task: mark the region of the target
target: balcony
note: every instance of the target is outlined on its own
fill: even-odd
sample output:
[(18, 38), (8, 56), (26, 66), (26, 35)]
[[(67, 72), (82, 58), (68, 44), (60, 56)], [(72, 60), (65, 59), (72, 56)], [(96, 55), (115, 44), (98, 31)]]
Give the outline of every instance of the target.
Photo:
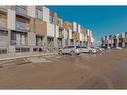
[(7, 6), (0, 6), (0, 11), (5, 12), (7, 11)]
[(0, 27), (5, 28), (7, 28), (7, 21), (6, 16), (0, 14)]
[(16, 21), (16, 29), (26, 31), (30, 31), (30, 25), (28, 23), (24, 23), (19, 21)]
[(0, 27), (4, 28), (8, 28), (7, 27), (6, 21), (2, 22), (1, 21), (0, 19)]

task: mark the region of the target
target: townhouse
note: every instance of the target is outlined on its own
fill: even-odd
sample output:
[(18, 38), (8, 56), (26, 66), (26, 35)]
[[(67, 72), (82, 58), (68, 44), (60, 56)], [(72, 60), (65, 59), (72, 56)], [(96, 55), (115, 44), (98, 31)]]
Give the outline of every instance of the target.
[(104, 46), (108, 46), (113, 48), (118, 47), (123, 47), (123, 48), (127, 47), (127, 32), (125, 32), (121, 33), (112, 35), (105, 36), (101, 38), (102, 45)]
[(29, 52), (37, 52), (41, 50), (45, 51), (46, 52), (53, 52), (53, 51), (66, 46), (70, 45), (74, 45), (91, 46), (94, 41), (93, 38), (92, 33), (93, 32), (88, 29), (85, 28), (79, 24), (75, 22), (63, 21), (64, 20), (57, 15), (58, 14), (43, 6), (0, 6), (0, 54), (7, 54), (7, 53), (11, 54)]

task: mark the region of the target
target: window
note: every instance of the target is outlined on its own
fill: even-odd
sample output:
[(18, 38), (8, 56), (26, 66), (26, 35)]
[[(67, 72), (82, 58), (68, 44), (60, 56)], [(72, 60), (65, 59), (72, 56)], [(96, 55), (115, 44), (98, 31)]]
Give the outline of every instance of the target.
[(7, 54), (7, 49), (3, 49), (5, 48), (1, 49), (0, 50), (0, 54)]
[(30, 48), (17, 47), (16, 49), (15, 47), (16, 53), (25, 52), (29, 52), (30, 50)]

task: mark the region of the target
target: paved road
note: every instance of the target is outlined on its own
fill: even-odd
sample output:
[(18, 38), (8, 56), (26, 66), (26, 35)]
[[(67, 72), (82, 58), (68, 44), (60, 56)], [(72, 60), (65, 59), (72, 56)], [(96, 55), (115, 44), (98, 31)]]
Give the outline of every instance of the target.
[(63, 56), (57, 56), (57, 55), (45, 57), (41, 57), (23, 58), (4, 61), (0, 61), (1, 65), (0, 66), (0, 88), (3, 89), (48, 89), (46, 88), (53, 89), (127, 89), (127, 58), (127, 49), (122, 49), (124, 50), (116, 50), (108, 51), (104, 54), (82, 54), (78, 56), (72, 57), (67, 55)]

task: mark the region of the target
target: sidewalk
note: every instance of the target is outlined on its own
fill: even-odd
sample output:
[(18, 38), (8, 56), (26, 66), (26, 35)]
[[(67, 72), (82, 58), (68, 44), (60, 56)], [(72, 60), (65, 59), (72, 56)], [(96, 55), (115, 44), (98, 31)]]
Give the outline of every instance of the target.
[(22, 58), (26, 58), (40, 56), (48, 56), (57, 55), (59, 53), (46, 53), (42, 52), (44, 53), (24, 53), (20, 54), (22, 53), (13, 54), (9, 55), (11, 54), (1, 55), (0, 56), (0, 61), (13, 59)]

